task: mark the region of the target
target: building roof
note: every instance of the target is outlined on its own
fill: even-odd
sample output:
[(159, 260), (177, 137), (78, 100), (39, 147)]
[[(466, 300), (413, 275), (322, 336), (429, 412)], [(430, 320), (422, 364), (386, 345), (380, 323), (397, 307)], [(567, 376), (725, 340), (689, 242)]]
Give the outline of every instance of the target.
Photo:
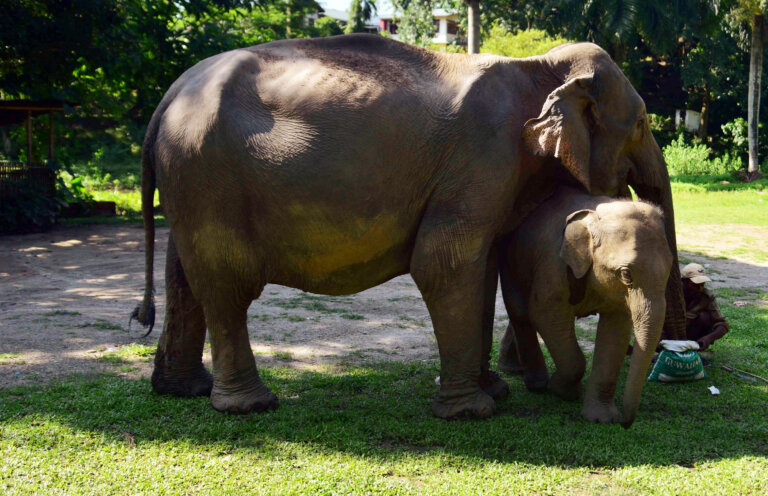
[[(439, 8), (437, 9), (433, 9), (432, 14), (433, 18), (447, 17), (458, 16), (458, 13), (449, 11), (445, 9)], [(380, 12), (379, 19), (392, 20), (397, 19), (401, 17), (400, 13), (391, 11), (384, 13)], [(373, 23), (373, 17), (371, 21)]]
[(9, 125), (18, 124), (24, 122), (28, 115), (36, 116), (50, 112), (54, 112), (63, 111), (74, 106), (73, 103), (56, 100), (8, 100), (4, 101), (0, 101), (0, 125)]

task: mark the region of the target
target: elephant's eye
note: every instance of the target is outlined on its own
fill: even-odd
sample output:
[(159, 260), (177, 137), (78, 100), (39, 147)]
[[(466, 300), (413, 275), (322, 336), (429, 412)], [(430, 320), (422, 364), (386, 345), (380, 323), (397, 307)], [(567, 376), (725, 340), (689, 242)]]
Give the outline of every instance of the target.
[(628, 286), (631, 286), (633, 281), (632, 282), (632, 277), (630, 269), (626, 267), (622, 267), (619, 271), (619, 277), (624, 284)]
[(645, 124), (645, 119), (641, 117), (638, 121), (636, 121), (635, 127), (633, 133), (633, 139), (635, 140), (639, 140), (643, 135)]

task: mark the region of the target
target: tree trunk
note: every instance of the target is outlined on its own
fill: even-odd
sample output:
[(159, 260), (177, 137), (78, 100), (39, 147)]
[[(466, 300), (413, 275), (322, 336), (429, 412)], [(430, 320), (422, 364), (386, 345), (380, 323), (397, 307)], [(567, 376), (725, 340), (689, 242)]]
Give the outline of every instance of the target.
[(698, 137), (703, 140), (707, 138), (708, 134), (708, 125), (711, 101), (711, 97), (709, 89), (710, 88), (706, 88), (702, 98), (702, 103), (700, 121), (700, 125), (697, 133)]
[(748, 131), (749, 153), (748, 180), (753, 180), (759, 175), (758, 146), (758, 133), (761, 79), (765, 23), (763, 14), (755, 14), (752, 20), (752, 35), (749, 80), (748, 105)]
[(292, 17), (291, 9), (290, 5), (286, 7), (286, 37), (287, 39), (291, 38), (291, 15)]
[(475, 54), (479, 53), (480, 43), (480, 15), (479, 0), (466, 0), (468, 5), (468, 54)]

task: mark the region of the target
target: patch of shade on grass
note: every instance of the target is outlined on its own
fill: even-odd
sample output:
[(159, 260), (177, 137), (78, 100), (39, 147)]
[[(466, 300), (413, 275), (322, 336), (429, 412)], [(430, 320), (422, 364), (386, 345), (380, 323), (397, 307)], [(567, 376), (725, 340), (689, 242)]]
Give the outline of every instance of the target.
[[(0, 391), (0, 485), (7, 493), (82, 492), (97, 494), (154, 493), (257, 494), (409, 494), (508, 494), (512, 493), (581, 494), (599, 492), (626, 494), (761, 494), (768, 485), (768, 385), (743, 380), (718, 368), (725, 363), (764, 376), (768, 375), (768, 346), (764, 345), (768, 320), (767, 295), (759, 291), (718, 290), (721, 307), (732, 324), (732, 332), (716, 344), (706, 380), (679, 384), (647, 383), (637, 422), (631, 429), (591, 424), (579, 417), (580, 404), (562, 401), (550, 395), (527, 393), (519, 377), (508, 377), (513, 395), (498, 403), (498, 414), (487, 420), (443, 421), (428, 414), (439, 366), (432, 362), (329, 366), (313, 372), (281, 367), (261, 369), (263, 380), (281, 397), (279, 410), (259, 415), (227, 415), (212, 410), (207, 398), (181, 399), (153, 394), (148, 380), (127, 380), (112, 376), (68, 379), (47, 387), (14, 388)], [(706, 388), (716, 384), (722, 395), (712, 397)], [(746, 307), (732, 305), (736, 301), (747, 301)]]

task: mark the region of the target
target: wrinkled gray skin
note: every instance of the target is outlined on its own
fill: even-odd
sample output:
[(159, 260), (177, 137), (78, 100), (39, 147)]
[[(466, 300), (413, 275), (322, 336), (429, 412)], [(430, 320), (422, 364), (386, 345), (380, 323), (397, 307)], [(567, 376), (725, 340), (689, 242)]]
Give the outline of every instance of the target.
[[(585, 358), (576, 340), (574, 318), (600, 313), (591, 372), (587, 382), (582, 415), (589, 420), (602, 423), (620, 422), (628, 428), (635, 418), (648, 367), (662, 331), (666, 306), (665, 290), (672, 259), (664, 231), (663, 214), (659, 208), (646, 203), (590, 196), (565, 186), (541, 205), (510, 235), (501, 242), (500, 261), (504, 299), (510, 318), (510, 324), (500, 344), (499, 367), (506, 372), (523, 371), (528, 389), (537, 390), (547, 388), (565, 399), (578, 399), (585, 368)], [(617, 378), (634, 327), (635, 342), (623, 398), (623, 414), (621, 418), (614, 401)], [(554, 361), (556, 369), (550, 380), (536, 335), (541, 335)]]
[[(667, 212), (668, 244), (675, 245), (671, 198), (665, 164), (648, 128), (643, 102), (608, 55), (592, 43), (564, 46), (541, 57), (520, 60), (484, 55), (443, 54), (416, 48), (377, 36), (353, 35), (319, 39), (285, 40), (228, 52), (206, 59), (184, 73), (167, 92), (149, 123), (143, 149), (143, 212), (147, 234), (147, 285), (139, 316), (144, 324), (151, 304), (154, 230), (150, 204), (156, 184), (172, 232), (166, 265), (168, 295), (165, 325), (157, 352), (152, 382), (157, 392), (186, 396), (210, 393), (212, 405), (220, 411), (245, 412), (274, 408), (278, 401), (259, 378), (247, 335), (246, 310), (268, 282), (322, 294), (350, 294), (409, 272), (420, 289), (432, 319), (440, 352), (442, 385), (431, 409), (438, 417), (490, 416), (507, 386), (488, 372), (494, 300), (498, 270), (496, 244), (552, 181), (573, 181), (592, 192), (618, 196), (633, 182), (639, 195), (658, 201)], [(201, 354), (206, 326), (212, 343), (213, 377), (202, 367)], [(671, 295), (681, 312), (669, 322), (684, 323), (679, 275), (674, 275)]]

